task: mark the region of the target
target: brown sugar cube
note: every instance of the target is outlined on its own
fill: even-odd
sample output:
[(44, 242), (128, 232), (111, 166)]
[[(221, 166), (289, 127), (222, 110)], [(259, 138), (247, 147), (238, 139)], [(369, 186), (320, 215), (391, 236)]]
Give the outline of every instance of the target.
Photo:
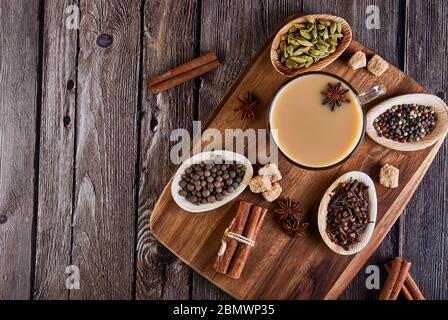
[(262, 193), (263, 198), (267, 201), (270, 202), (272, 202), (276, 200), (280, 195), (282, 191), (282, 190), (281, 186), (277, 183), (274, 183), (271, 189)]
[(367, 67), (367, 69), (373, 74), (378, 77), (380, 76), (388, 69), (389, 65), (386, 61), (379, 56), (377, 55), (376, 55), (368, 62)]
[(361, 51), (356, 51), (358, 52), (355, 52), (348, 62), (348, 66), (349, 66), (354, 70), (355, 70), (366, 67), (367, 63), (367, 61), (365, 53)]
[(272, 187), (271, 181), (270, 181), (269, 177), (260, 175), (253, 178), (249, 181), (249, 186), (250, 190), (254, 193), (261, 193), (270, 190)]
[(380, 173), (380, 183), (384, 186), (390, 188), (394, 188), (398, 187), (399, 175), (399, 169), (394, 167), (394, 166), (387, 164), (381, 168)]
[(259, 175), (268, 176), (271, 182), (274, 183), (282, 179), (282, 176), (276, 164), (275, 163), (271, 163), (264, 166), (264, 167), (259, 169), (258, 172)]

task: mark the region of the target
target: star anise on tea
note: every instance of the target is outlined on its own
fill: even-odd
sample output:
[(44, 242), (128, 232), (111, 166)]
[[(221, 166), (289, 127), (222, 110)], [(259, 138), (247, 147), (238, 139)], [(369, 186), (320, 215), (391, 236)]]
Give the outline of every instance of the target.
[(242, 120), (249, 119), (254, 119), (255, 117), (255, 110), (257, 106), (259, 101), (252, 93), (248, 92), (246, 96), (237, 99), (240, 103), (240, 106), (233, 111), (237, 112), (241, 112), (241, 118)]
[(308, 226), (308, 223), (301, 221), (301, 215), (302, 211), (298, 202), (293, 202), (289, 198), (286, 200), (281, 200), (277, 201), (278, 208), (273, 211), (277, 216), (279, 222), (282, 228), (290, 237), (295, 238), (298, 236), (304, 237), (304, 232)]
[(347, 89), (343, 89), (341, 86), (341, 82), (338, 83), (334, 85), (333, 85), (329, 83), (327, 91), (323, 91), (322, 94), (325, 97), (322, 103), (323, 105), (328, 104), (330, 105), (331, 109), (333, 112), (336, 106), (340, 107), (344, 101), (344, 103), (349, 103), (350, 101), (346, 96), (349, 90)]

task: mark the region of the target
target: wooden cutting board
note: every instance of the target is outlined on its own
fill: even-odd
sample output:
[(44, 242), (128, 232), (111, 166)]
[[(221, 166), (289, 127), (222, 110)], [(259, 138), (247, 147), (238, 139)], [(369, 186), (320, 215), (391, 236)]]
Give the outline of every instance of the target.
[[(284, 177), (280, 184), (284, 190), (282, 196), (300, 201), (310, 225), (305, 238), (291, 239), (281, 231), (271, 211), (266, 219), (254, 249), (240, 279), (234, 280), (215, 272), (212, 267), (224, 231), (235, 214), (238, 201), (243, 199), (268, 208), (275, 206), (262, 200), (260, 195), (254, 195), (248, 189), (236, 200), (212, 212), (199, 214), (188, 213), (179, 208), (173, 200), (170, 191), (171, 180), (164, 190), (152, 214), (150, 226), (155, 237), (183, 261), (224, 291), (238, 299), (334, 299), (338, 297), (382, 241), (404, 209), (440, 148), (442, 140), (432, 147), (418, 152), (406, 153), (386, 149), (366, 136), (354, 156), (338, 167), (322, 171), (308, 171), (295, 166), (279, 155), (279, 167)], [(334, 253), (326, 246), (320, 237), (317, 226), (317, 212), (320, 201), (325, 191), (336, 178), (352, 170), (364, 171), (374, 179), (378, 198), (378, 215), (376, 227), (369, 243), (362, 251), (353, 256), (341, 256)], [(239, 78), (212, 115), (209, 127), (219, 129), (222, 133), (225, 128), (265, 128), (267, 109), (273, 96), (280, 86), (288, 80), (276, 72), (272, 66), (269, 57), (270, 43), (268, 43)], [(342, 77), (352, 84), (357, 91), (361, 92), (377, 84), (384, 84), (388, 89), (388, 94), (375, 102), (402, 94), (427, 92), (419, 84), (396, 68), (392, 66), (378, 79), (365, 69), (354, 71), (345, 64), (355, 51), (362, 50), (371, 58), (373, 52), (354, 40), (347, 50), (339, 59), (324, 70)], [(238, 105), (237, 98), (245, 95), (249, 90), (261, 99), (255, 120), (242, 120), (234, 110)], [(387, 162), (400, 169), (400, 186), (395, 189), (384, 188), (378, 182), (379, 167)]]

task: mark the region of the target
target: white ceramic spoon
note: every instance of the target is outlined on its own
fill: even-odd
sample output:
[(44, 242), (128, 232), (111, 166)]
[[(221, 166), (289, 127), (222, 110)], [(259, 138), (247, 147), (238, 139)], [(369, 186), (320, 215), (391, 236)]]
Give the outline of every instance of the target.
[[(173, 198), (178, 205), (183, 209), (189, 212), (205, 212), (214, 210), (226, 204), (241, 194), (248, 185), (249, 180), (253, 177), (253, 170), (252, 165), (247, 158), (240, 154), (225, 150), (218, 150), (216, 151), (203, 152), (195, 155), (184, 162), (178, 169), (172, 181), (171, 190)], [(229, 161), (234, 161), (239, 164), (243, 164), (246, 168), (245, 174), (241, 183), (235, 191), (226, 196), (223, 200), (205, 204), (196, 205), (191, 203), (184, 197), (178, 194), (181, 189), (179, 183), (182, 175), (191, 165), (199, 163), (202, 161), (213, 161), (220, 158)]]
[[(396, 97), (386, 100), (369, 110), (367, 114), (367, 121), (366, 132), (376, 142), (388, 148), (401, 151), (414, 151), (424, 149), (434, 144), (439, 140), (444, 138), (446, 136), (448, 125), (448, 108), (444, 101), (436, 96), (428, 94), (409, 94)], [(434, 131), (419, 141), (402, 143), (378, 136), (378, 134), (373, 126), (374, 120), (380, 115), (395, 105), (401, 105), (404, 104), (415, 104), (433, 107), (437, 115), (437, 122)]]
[[(371, 178), (363, 172), (353, 171), (343, 175), (332, 184), (325, 193), (321, 201), (318, 213), (318, 226), (321, 237), (328, 247), (336, 253), (342, 255), (352, 255), (362, 250), (368, 243), (373, 233), (375, 227), (377, 214), (377, 198), (374, 184)], [(371, 221), (364, 230), (361, 236), (361, 241), (348, 250), (346, 250), (342, 247), (331, 241), (326, 232), (327, 220), (327, 211), (331, 196), (339, 184), (343, 182), (348, 182), (350, 178), (355, 179), (365, 184), (368, 188), (369, 205), (368, 207), (369, 221)]]

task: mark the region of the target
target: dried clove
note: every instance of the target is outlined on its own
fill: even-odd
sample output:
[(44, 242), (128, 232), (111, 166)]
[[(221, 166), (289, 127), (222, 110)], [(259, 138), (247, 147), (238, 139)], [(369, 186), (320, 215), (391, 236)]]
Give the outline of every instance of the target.
[(326, 231), (331, 241), (341, 246), (346, 250), (348, 250), (361, 241), (361, 236), (366, 226), (370, 223), (368, 213), (369, 200), (367, 191), (368, 187), (360, 181), (350, 179), (348, 182), (339, 184), (337, 188), (333, 192), (327, 210), (327, 224)]

